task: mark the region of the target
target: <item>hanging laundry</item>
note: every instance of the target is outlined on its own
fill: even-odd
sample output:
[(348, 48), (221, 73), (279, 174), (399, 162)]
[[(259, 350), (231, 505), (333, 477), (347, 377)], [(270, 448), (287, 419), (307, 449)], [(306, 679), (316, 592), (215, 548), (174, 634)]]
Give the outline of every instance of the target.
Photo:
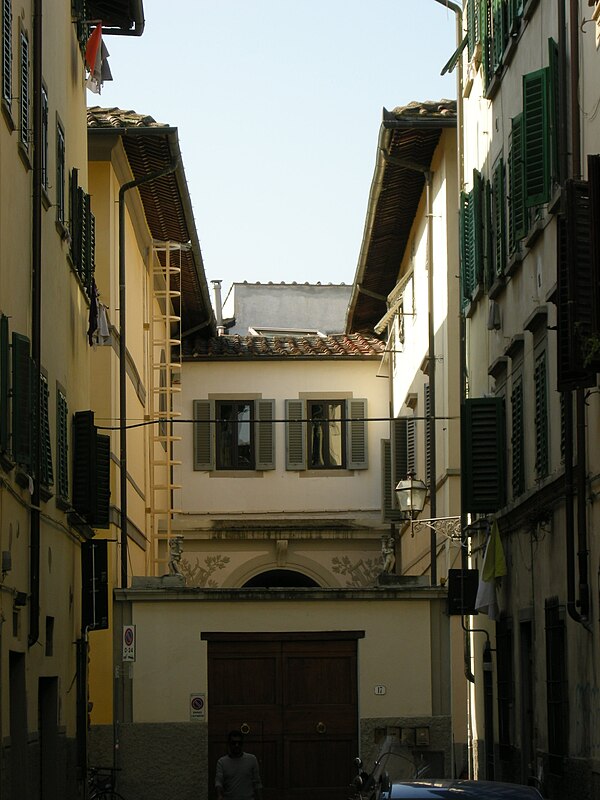
[(90, 289), (90, 303), (88, 325), (87, 333), (89, 345), (92, 346), (94, 342), (93, 338), (98, 326), (98, 297), (99, 295), (94, 278), (92, 278)]
[(109, 53), (102, 37), (102, 23), (99, 21), (88, 39), (86, 46), (85, 61), (89, 74), (86, 85), (89, 90), (100, 95), (103, 83), (113, 79), (108, 62)]
[(494, 521), (486, 547), (475, 605), (476, 610), (486, 614), (492, 619), (496, 619), (499, 613), (499, 608), (497, 598), (497, 590), (501, 583), (501, 578), (507, 574), (507, 569), (505, 557), (497, 521)]

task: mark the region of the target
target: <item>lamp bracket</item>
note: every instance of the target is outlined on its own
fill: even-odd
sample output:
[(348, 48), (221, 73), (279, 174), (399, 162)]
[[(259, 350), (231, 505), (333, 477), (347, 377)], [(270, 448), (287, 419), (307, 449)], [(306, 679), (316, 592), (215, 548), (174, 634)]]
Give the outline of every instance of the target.
[(461, 518), (457, 516), (453, 517), (444, 517), (429, 519), (417, 519), (412, 521), (411, 526), (411, 535), (413, 535), (423, 530), (432, 530), (443, 535), (452, 540), (459, 541), (462, 539)]

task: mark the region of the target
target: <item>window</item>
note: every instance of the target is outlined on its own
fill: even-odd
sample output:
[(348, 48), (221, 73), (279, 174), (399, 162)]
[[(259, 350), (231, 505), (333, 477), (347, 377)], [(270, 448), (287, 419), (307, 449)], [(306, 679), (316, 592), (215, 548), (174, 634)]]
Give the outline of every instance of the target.
[(17, 464), (29, 471), (31, 464), (32, 425), (32, 361), (30, 355), (30, 342), (28, 338), (20, 334), (13, 332), (12, 337), (12, 455)]
[(506, 502), (505, 454), (506, 450), (505, 417), (504, 400), (500, 397), (467, 398), (461, 408), (461, 451), (462, 455), (461, 486), (463, 511), (473, 513), (490, 513), (498, 511)]
[(91, 211), (90, 196), (78, 184), (78, 169), (71, 169), (70, 188), (71, 247), (70, 248), (72, 263), (89, 297), (91, 290), (91, 285), (95, 270), (95, 219)]
[(39, 395), (40, 409), (40, 432), (41, 438), (40, 443), (41, 453), (40, 457), (41, 461), (40, 483), (45, 489), (54, 484), (49, 419), (49, 392), (47, 376), (42, 373), (40, 375), (40, 391)]
[(64, 502), (68, 502), (69, 494), (68, 453), (68, 408), (65, 391), (60, 387), (57, 387), (56, 397), (57, 407), (56, 405), (57, 425), (56, 423), (57, 481), (56, 490), (58, 499)]
[(328, 469), (366, 469), (368, 464), (367, 439), (367, 401), (363, 399), (298, 399), (285, 401), (286, 415), (286, 468), (293, 471)]
[(65, 180), (66, 176), (65, 171), (65, 136), (61, 125), (57, 122), (56, 131), (56, 219), (58, 223), (64, 224), (65, 220)]
[(252, 401), (224, 401), (216, 403), (216, 463), (217, 469), (247, 470), (255, 468), (254, 445), (254, 427), (251, 423), (253, 407)]
[(195, 400), (193, 405), (194, 425), (194, 470), (269, 470), (275, 468), (275, 451), (274, 400), (234, 398), (219, 400)]
[(548, 475), (549, 463), (548, 418), (547, 378), (546, 351), (542, 349), (535, 359), (534, 379), (535, 387), (535, 442), (536, 450), (535, 467), (536, 477), (540, 479)]
[(468, 193), (461, 193), (460, 217), (461, 273), (461, 291), (463, 307), (469, 304), (477, 287), (483, 281), (483, 251), (484, 203), (484, 184), (481, 174), (475, 169), (473, 175), (473, 189)]
[(29, 86), (29, 42), (26, 33), (21, 32), (20, 42), (21, 46), (20, 57), (20, 143), (27, 149), (29, 149), (30, 126), (30, 109)]
[(12, 0), (2, 0), (2, 98), (10, 110), (12, 102)]
[(493, 169), (491, 189), (492, 197), (492, 220), (493, 242), (493, 253), (494, 273), (496, 277), (501, 276), (504, 272), (506, 260), (506, 224), (504, 160), (500, 158)]
[(508, 162), (508, 173), (509, 185), (508, 200), (509, 206), (508, 235), (509, 254), (514, 254), (519, 248), (519, 242), (526, 235), (525, 222), (523, 156), (522, 151), (522, 134), (523, 116), (520, 114), (511, 120), (511, 127), (510, 148)]
[(343, 401), (319, 401), (307, 401), (308, 429), (308, 464), (310, 469), (328, 469), (343, 468), (346, 462), (345, 451), (345, 426), (344, 411), (345, 405)]
[(42, 88), (42, 139), (41, 157), (42, 185), (46, 191), (49, 185), (48, 166), (48, 138), (49, 110), (47, 89), (44, 85)]

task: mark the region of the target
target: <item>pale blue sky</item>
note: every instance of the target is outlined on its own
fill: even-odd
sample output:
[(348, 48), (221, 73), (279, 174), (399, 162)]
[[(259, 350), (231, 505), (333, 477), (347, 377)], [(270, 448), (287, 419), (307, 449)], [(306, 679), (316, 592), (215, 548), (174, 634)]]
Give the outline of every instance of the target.
[(101, 96), (88, 93), (88, 104), (136, 110), (177, 128), (208, 281), (222, 278), (224, 297), (233, 281), (352, 283), (358, 259), (383, 107), (390, 109), (410, 102), (456, 97), (455, 74), (441, 78), (440, 71), (455, 48), (455, 14), (432, 0), (171, 0), (144, 0), (146, 27), (142, 38), (106, 37), (114, 81), (105, 84)]

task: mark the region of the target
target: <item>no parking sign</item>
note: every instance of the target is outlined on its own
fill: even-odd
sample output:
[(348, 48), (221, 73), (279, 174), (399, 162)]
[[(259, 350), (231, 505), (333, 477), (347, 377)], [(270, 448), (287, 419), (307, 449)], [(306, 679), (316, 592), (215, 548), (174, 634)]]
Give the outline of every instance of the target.
[(194, 693), (190, 695), (190, 720), (204, 719), (205, 715), (205, 693)]

